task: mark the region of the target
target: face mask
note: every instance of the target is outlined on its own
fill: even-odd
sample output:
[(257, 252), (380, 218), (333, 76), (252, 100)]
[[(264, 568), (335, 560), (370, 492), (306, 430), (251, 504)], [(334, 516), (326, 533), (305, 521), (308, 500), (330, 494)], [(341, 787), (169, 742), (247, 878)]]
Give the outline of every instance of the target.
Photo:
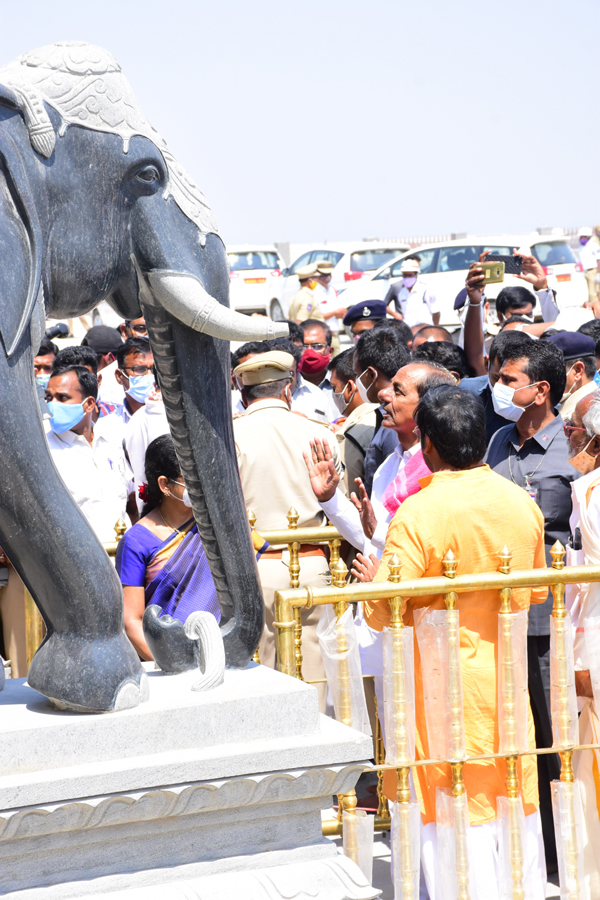
[(497, 382), (492, 391), (492, 397), (494, 409), (497, 414), (510, 421), (517, 422), (522, 415), (525, 409), (532, 405), (536, 401), (533, 401), (525, 407), (518, 406), (513, 402), (515, 393), (527, 387), (532, 387), (538, 384), (538, 382), (515, 389), (509, 387)]
[(80, 423), (85, 414), (82, 403), (78, 404), (61, 403), (54, 400), (48, 402), (47, 405), (51, 415), (50, 425), (51, 429), (54, 433), (61, 434), (67, 432)]
[(357, 378), (356, 383), (356, 387), (358, 391), (360, 397), (363, 403), (369, 403), (368, 393), (368, 389), (363, 386), (362, 377), (368, 372), (368, 368)]
[(145, 404), (148, 393), (152, 390), (154, 383), (154, 376), (151, 372), (141, 376), (132, 376), (129, 380), (129, 388), (126, 389), (126, 393), (134, 400), (140, 403)]
[(403, 282), (404, 286), (408, 288), (412, 288), (415, 284), (417, 280), (417, 276), (403, 276)]
[(580, 245), (585, 246), (587, 243), (589, 239), (588, 237), (580, 237), (580, 240), (579, 238)]
[(38, 385), (45, 389), (49, 382), (51, 376), (50, 373), (47, 374), (42, 373), (35, 375), (35, 380)]
[(188, 491), (184, 484), (180, 482), (172, 482), (185, 488), (184, 489), (181, 499), (177, 497), (173, 494), (171, 494), (174, 498), (180, 500), (186, 507), (191, 508), (191, 503)]
[(569, 463), (578, 471), (582, 474), (585, 475), (594, 470), (597, 462), (597, 458), (587, 453), (587, 449), (595, 438), (593, 436), (583, 449), (572, 458), (569, 459)]
[[(577, 386), (577, 381), (575, 381), (569, 390), (563, 394), (561, 400), (561, 404), (565, 402), (565, 401), (570, 395)], [(567, 373), (567, 378), (573, 368), (575, 364), (573, 364)]]
[(309, 348), (304, 350), (299, 366), (299, 370), (302, 374), (315, 375), (325, 371), (330, 361), (330, 354), (324, 355)]
[(333, 400), (339, 412), (343, 415), (345, 411), (351, 402), (355, 395), (357, 387), (351, 394), (350, 398), (347, 402), (344, 400), (345, 388), (340, 392), (338, 393), (334, 391), (332, 395)]

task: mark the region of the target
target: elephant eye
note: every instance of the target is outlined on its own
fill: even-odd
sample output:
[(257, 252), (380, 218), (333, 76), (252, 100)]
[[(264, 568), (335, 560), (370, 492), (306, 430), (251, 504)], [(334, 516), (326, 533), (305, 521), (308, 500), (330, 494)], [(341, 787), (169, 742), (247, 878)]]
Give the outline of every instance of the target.
[(149, 165), (139, 171), (135, 176), (138, 181), (147, 186), (160, 182), (160, 174), (155, 166)]

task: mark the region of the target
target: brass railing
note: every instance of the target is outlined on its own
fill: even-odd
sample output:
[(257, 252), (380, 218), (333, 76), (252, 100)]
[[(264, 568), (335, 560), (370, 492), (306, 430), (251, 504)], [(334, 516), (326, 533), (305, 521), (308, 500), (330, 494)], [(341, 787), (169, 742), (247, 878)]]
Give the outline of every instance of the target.
[[(448, 681), (451, 753), (444, 759), (406, 759), (405, 730), (396, 737), (405, 752), (400, 754), (406, 764), (395, 765), (378, 762), (371, 771), (396, 770), (400, 830), (408, 828), (409, 776), (412, 767), (448, 764), (452, 773), (452, 801), (457, 801), (465, 795), (463, 766), (484, 760), (505, 759), (507, 766), (507, 787), (509, 852), (514, 897), (523, 896), (523, 851), (519, 829), (519, 789), (516, 760), (522, 756), (559, 752), (561, 759), (560, 783), (564, 785), (569, 822), (574, 822), (573, 792), (567, 786), (574, 783), (572, 760), (574, 752), (599, 749), (600, 745), (579, 745), (573, 738), (577, 728), (569, 709), (569, 691), (574, 689), (568, 668), (567, 644), (571, 637), (565, 626), (566, 613), (564, 600), (565, 584), (600, 582), (600, 566), (564, 567), (565, 549), (557, 542), (552, 549), (553, 567), (510, 572), (511, 555), (507, 547), (499, 553), (499, 572), (456, 575), (457, 561), (450, 550), (443, 561), (444, 576), (400, 581), (401, 562), (394, 556), (389, 563), (389, 581), (346, 585), (346, 568), (341, 560), (332, 569), (332, 586), (290, 589), (276, 592), (274, 601), (278, 671), (296, 677), (296, 623), (299, 610), (330, 604), (337, 610), (349, 602), (389, 600), (391, 613), (390, 631), (397, 633), (403, 629), (402, 605), (409, 598), (443, 595), (448, 616)], [(464, 727), (460, 721), (461, 711), (458, 602), (461, 593), (488, 590), (499, 591), (499, 619), (507, 700), (504, 715), (505, 732), (509, 737), (503, 753), (467, 756), (464, 750)], [(553, 594), (554, 663), (556, 667), (554, 744), (552, 748), (518, 749), (515, 739), (514, 685), (510, 668), (514, 661), (508, 617), (511, 613), (511, 593), (514, 588), (550, 586)], [(458, 898), (468, 897), (465, 832), (457, 826), (454, 831)], [(566, 871), (571, 883), (576, 884), (577, 860), (576, 830), (573, 826), (564, 854)], [(403, 888), (408, 890), (412, 883), (408, 862), (401, 875)], [(350, 813), (357, 802), (348, 795), (339, 801)], [(400, 837), (403, 850), (410, 844), (411, 835), (408, 831)], [(397, 681), (395, 677), (392, 702), (399, 703)], [(576, 893), (565, 894), (575, 900)]]

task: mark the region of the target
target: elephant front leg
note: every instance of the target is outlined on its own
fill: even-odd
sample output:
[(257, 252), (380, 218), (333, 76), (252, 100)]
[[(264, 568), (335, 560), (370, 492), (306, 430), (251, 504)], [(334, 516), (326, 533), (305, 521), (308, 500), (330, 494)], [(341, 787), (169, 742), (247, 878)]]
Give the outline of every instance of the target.
[(107, 711), (135, 706), (147, 698), (147, 677), (124, 630), (122, 592), (118, 577), (106, 553), (67, 490), (51, 459), (43, 429), (41, 415), (33, 378), (33, 361), (28, 339), (24, 338), (14, 356), (8, 359), (0, 348), (0, 457), (2, 464), (0, 483), (0, 543), (39, 607), (47, 628), (47, 635), (34, 657), (28, 673), (28, 684), (61, 706), (82, 711)]

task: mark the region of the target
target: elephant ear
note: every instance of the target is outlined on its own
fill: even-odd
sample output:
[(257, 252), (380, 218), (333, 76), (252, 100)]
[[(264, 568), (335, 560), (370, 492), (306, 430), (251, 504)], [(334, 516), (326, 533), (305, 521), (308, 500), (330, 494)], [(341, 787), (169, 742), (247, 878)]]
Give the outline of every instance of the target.
[[(5, 119), (0, 125), (0, 199), (0, 296), (0, 334), (6, 353), (9, 357), (15, 352), (30, 321), (41, 287), (42, 244), (40, 227), (23, 157), (18, 145), (8, 133), (13, 124), (11, 119)], [(21, 118), (14, 117), (15, 123), (25, 132)], [(26, 152), (31, 153), (28, 143)], [(3, 105), (8, 105), (3, 97)]]

